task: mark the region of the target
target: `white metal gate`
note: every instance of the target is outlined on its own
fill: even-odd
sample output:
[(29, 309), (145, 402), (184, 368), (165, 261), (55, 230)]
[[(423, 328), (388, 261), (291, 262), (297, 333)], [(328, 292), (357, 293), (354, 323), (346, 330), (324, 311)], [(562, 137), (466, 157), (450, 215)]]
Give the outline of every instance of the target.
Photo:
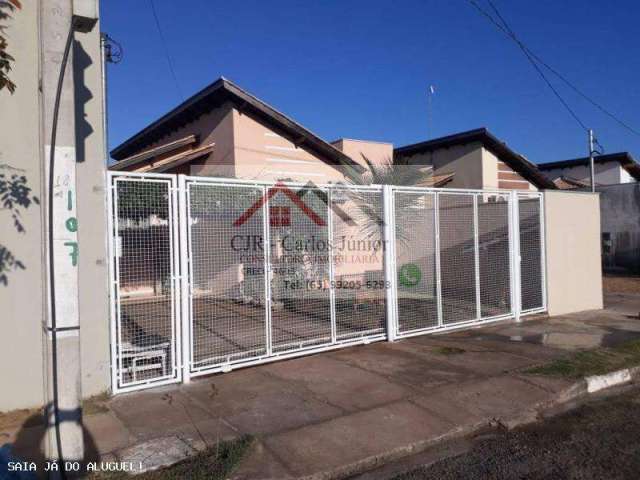
[[(184, 338), (188, 343), (184, 359), (187, 375), (194, 376), (347, 345), (385, 339), (386, 323), (382, 229), (382, 190), (378, 187), (351, 188), (283, 183), (273, 184), (253, 183), (198, 177), (181, 177), (181, 184), (185, 195), (183, 264), (187, 266), (184, 288)], [(350, 260), (350, 246), (362, 244), (366, 251), (358, 258), (367, 262), (366, 269)], [(365, 235), (358, 225), (367, 220), (373, 230)]]
[(177, 225), (177, 196), (176, 179), (173, 175), (109, 175), (109, 248), (110, 254), (112, 385), (115, 392), (181, 381), (179, 327), (179, 273)]
[(478, 191), (380, 186), (349, 186), (259, 182), (188, 176), (110, 173), (110, 233), (112, 285), (112, 353), (114, 392), (186, 380), (190, 377), (345, 346), (468, 326), (546, 310), (542, 194), (532, 192)]

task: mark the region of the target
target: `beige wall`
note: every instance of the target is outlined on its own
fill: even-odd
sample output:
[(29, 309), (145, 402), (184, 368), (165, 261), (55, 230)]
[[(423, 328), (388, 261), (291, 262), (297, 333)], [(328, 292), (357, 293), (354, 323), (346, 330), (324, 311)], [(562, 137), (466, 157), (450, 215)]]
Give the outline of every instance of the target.
[(475, 142), (467, 144), (413, 155), (406, 157), (410, 165), (433, 165), (435, 175), (455, 173), (453, 180), (445, 186), (449, 188), (480, 189), (514, 188), (526, 190), (537, 190), (537, 188), (525, 180), (502, 162), (479, 142)]
[(447, 187), (454, 188), (459, 188), (478, 189), (483, 187), (483, 146), (478, 142), (468, 144), (414, 155), (406, 158), (410, 165), (429, 165), (433, 166), (435, 175), (440, 175), (455, 172), (453, 180), (447, 184)]
[(110, 389), (110, 336), (108, 270), (106, 243), (106, 164), (104, 138), (102, 125), (103, 113), (100, 49), (100, 27), (98, 23), (90, 33), (75, 33), (76, 46), (74, 50), (74, 74), (76, 90), (77, 170), (77, 190), (78, 241), (80, 246), (79, 277), (79, 307), (81, 334), (82, 392), (85, 398)]
[[(110, 384), (109, 367), (109, 329), (105, 223), (105, 172), (103, 142), (101, 73), (99, 50), (99, 25), (89, 34), (76, 33), (74, 52), (74, 78), (77, 89), (76, 107), (77, 155), (77, 202), (79, 257), (78, 269), (80, 292), (79, 307), (81, 330), (82, 388), (85, 397), (107, 390)], [(0, 284), (0, 318), (3, 332), (0, 336), (0, 374), (3, 384), (0, 396), (0, 411), (39, 406), (45, 404), (45, 363), (43, 326), (47, 309), (45, 282), (44, 207), (33, 203), (28, 209), (21, 209), (20, 214), (26, 232), (17, 233), (9, 210), (0, 210), (0, 241), (26, 268), (8, 272), (8, 285)], [(5, 88), (0, 93), (0, 173), (24, 175), (33, 193), (43, 204), (46, 199), (43, 143), (48, 142), (49, 132), (42, 132), (41, 96), (38, 88), (41, 50), (39, 42), (39, 2), (22, 2), (22, 9), (16, 12), (13, 19), (6, 22), (10, 53), (15, 59), (10, 76), (18, 87), (12, 96)]]
[[(188, 173), (192, 175), (232, 177), (235, 175), (234, 120), (234, 109), (227, 106), (202, 117), (199, 121), (195, 122), (193, 132), (200, 136), (199, 146), (215, 143), (213, 152), (204, 159), (190, 165)], [(181, 136), (189, 135), (187, 131), (180, 131)]]
[(593, 309), (599, 309), (603, 307), (600, 238), (600, 211), (598, 194), (557, 191), (544, 191), (548, 311), (551, 316)]
[(303, 148), (296, 147), (292, 142), (248, 115), (240, 113), (234, 109), (233, 118), (235, 153), (235, 176), (242, 179), (309, 181), (319, 184), (332, 183), (345, 179), (340, 171)]
[(500, 188), (501, 189), (513, 189), (537, 191), (538, 189), (502, 161), (492, 152), (483, 147), (483, 188), (490, 189)]
[[(13, 253), (24, 265), (24, 270), (17, 269), (8, 273), (8, 285), (0, 284), (0, 314), (2, 333), (0, 337), (0, 374), (3, 384), (0, 396), (0, 411), (44, 404), (42, 324), (45, 306), (42, 284), (44, 274), (42, 254), (42, 219), (43, 211), (39, 205), (33, 205), (27, 209), (21, 209), (21, 220), (25, 229), (25, 233), (18, 233), (14, 228), (10, 210), (0, 209), (0, 243)], [(12, 96), (6, 89), (0, 91), (0, 165), (0, 174), (10, 177), (13, 173), (25, 176), (33, 194), (43, 200), (41, 160), (40, 114), (39, 110), (38, 75), (40, 49), (38, 34), (38, 2), (22, 2), (22, 10), (15, 12), (13, 20), (6, 21), (9, 53), (16, 59), (9, 76), (18, 87)]]
[(390, 143), (348, 139), (343, 138), (331, 143), (337, 148), (359, 164), (366, 167), (367, 165), (363, 157), (364, 156), (370, 161), (375, 164), (381, 164), (385, 165), (393, 162), (393, 144)]

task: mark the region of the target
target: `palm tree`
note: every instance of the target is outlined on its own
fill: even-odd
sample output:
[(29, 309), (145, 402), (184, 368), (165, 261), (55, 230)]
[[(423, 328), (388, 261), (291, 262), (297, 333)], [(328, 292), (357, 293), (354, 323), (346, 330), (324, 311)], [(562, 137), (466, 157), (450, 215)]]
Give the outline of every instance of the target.
[[(384, 217), (381, 193), (375, 193), (365, 190), (357, 190), (357, 186), (376, 185), (411, 186), (434, 186), (433, 170), (431, 166), (400, 164), (395, 163), (390, 159), (377, 163), (373, 162), (363, 154), (362, 156), (367, 166), (367, 170), (360, 175), (351, 177), (349, 183), (353, 190), (349, 189), (345, 192), (353, 203), (348, 213), (360, 228), (360, 233), (366, 238), (382, 238), (383, 219)], [(396, 195), (394, 199), (396, 222), (396, 239), (406, 245), (410, 239), (411, 219), (417, 208), (425, 208), (425, 197), (418, 195)]]

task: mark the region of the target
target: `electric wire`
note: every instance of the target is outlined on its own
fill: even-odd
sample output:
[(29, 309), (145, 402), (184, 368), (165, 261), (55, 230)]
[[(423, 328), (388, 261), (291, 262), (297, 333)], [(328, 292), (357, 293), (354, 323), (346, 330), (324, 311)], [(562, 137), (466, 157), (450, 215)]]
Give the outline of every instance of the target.
[(624, 128), (635, 135), (640, 136), (640, 130), (633, 127), (621, 119), (585, 93), (556, 69), (551, 66), (538, 55), (526, 46), (522, 41), (517, 38), (495, 6), (490, 0), (488, 0), (492, 8), (505, 25), (505, 27), (499, 23), (485, 10), (474, 0), (467, 0), (476, 10), (496, 27), (511, 39), (516, 42), (526, 55), (533, 59), (552, 73), (566, 85), (581, 97)]
[(155, 7), (153, 0), (149, 0), (149, 2), (158, 32), (160, 37), (164, 52), (169, 68), (171, 74), (177, 90), (181, 100), (184, 99), (177, 77), (169, 52), (166, 40), (163, 33), (159, 20)]
[[(513, 40), (514, 40), (519, 47), (540, 76), (551, 90), (556, 97), (570, 114), (583, 130), (587, 131), (588, 129), (582, 120), (577, 115), (551, 83), (539, 66), (519, 39), (515, 35), (511, 29), (505, 24), (505, 26), (500, 25), (497, 21), (476, 2), (473, 0), (468, 0), (471, 4), (501, 30)], [(498, 13), (499, 18), (504, 22), (499, 14)]]
[(61, 63), (54, 104), (52, 121), (49, 160), (48, 199), (48, 248), (50, 307), (50, 316), (52, 352), (52, 384), (54, 419), (54, 426), (60, 472), (62, 480), (66, 479), (65, 465), (62, 448), (60, 425), (58, 376), (57, 335), (56, 298), (55, 284), (53, 224), (53, 202), (55, 151), (60, 102), (66, 67), (72, 43), (74, 27), (72, 22), (69, 30)]

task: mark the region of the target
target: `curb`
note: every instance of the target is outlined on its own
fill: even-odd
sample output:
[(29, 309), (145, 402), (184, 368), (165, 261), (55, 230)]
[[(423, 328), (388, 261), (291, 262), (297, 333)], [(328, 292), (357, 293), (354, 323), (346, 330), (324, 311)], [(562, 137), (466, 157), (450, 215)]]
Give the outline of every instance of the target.
[[(508, 416), (491, 418), (473, 424), (456, 426), (447, 432), (436, 437), (427, 438), (405, 445), (401, 445), (382, 453), (363, 458), (357, 461), (337, 467), (331, 470), (318, 472), (297, 478), (308, 480), (338, 480), (366, 473), (388, 464), (422, 452), (440, 443), (460, 439), (472, 434), (480, 432), (484, 429), (497, 426), (510, 429), (537, 421), (543, 414), (595, 393), (640, 379), (640, 367), (632, 367), (619, 370), (602, 375), (585, 377), (571, 384), (564, 389), (556, 393), (552, 399), (530, 406), (517, 414)], [(178, 452), (168, 462), (165, 454), (161, 455), (158, 462), (146, 470), (167, 466), (187, 458), (193, 454), (196, 450)], [(139, 451), (143, 444), (130, 447), (118, 453), (131, 453)], [(229, 478), (238, 479), (243, 478), (231, 473)], [(184, 441), (174, 437), (175, 440), (184, 445)]]
[(636, 378), (640, 377), (640, 367), (633, 367), (619, 370), (602, 375), (590, 376), (585, 378), (586, 383), (587, 393), (594, 393), (609, 388), (630, 382)]
[(471, 434), (476, 433), (489, 426), (497, 424), (509, 429), (535, 422), (544, 412), (601, 391), (640, 379), (640, 367), (632, 367), (619, 370), (602, 375), (584, 377), (557, 394), (555, 399), (534, 406), (513, 417), (493, 418), (488, 421), (466, 427), (459, 426), (440, 436), (415, 442), (372, 457), (364, 458), (356, 462), (339, 467), (329, 471), (320, 472), (298, 478), (306, 480), (338, 480), (366, 473), (391, 462), (397, 461), (409, 456), (420, 453), (441, 442), (459, 439)]

